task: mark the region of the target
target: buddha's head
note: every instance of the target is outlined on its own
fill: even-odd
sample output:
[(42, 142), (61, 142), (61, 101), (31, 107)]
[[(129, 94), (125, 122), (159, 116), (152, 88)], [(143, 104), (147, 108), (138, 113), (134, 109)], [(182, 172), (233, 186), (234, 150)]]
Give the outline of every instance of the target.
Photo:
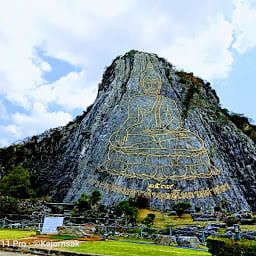
[(140, 83), (145, 94), (154, 96), (161, 93), (160, 92), (160, 91), (162, 84), (161, 78), (159, 74), (155, 71), (153, 66), (151, 62), (148, 62), (147, 66), (144, 72), (141, 74), (140, 79)]

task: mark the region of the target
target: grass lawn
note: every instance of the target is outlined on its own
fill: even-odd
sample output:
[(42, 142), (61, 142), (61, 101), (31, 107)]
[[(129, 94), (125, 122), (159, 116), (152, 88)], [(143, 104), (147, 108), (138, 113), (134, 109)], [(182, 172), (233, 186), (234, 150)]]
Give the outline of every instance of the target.
[(256, 225), (241, 225), (241, 228), (242, 232), (250, 230), (252, 230), (256, 231)]
[(131, 238), (117, 237), (112, 237), (112, 238), (122, 241), (130, 241), (137, 242), (150, 243), (154, 243), (154, 240), (146, 239)]
[(0, 230), (0, 239), (18, 239), (30, 237), (36, 233), (35, 231), (25, 231), (17, 230), (7, 229), (3, 229), (5, 230)]
[(65, 248), (65, 250), (86, 253), (92, 253), (108, 255), (115, 256), (146, 256), (171, 256), (210, 256), (211, 254), (207, 252), (197, 251), (192, 250), (188, 249), (183, 249), (171, 247), (163, 246), (151, 245), (137, 244), (125, 242), (107, 241), (103, 241), (101, 242), (80, 242), (79, 247), (73, 247)]
[(162, 213), (159, 211), (155, 211), (147, 209), (139, 209), (138, 220), (138, 222), (140, 222), (150, 213), (151, 213), (155, 214), (154, 227), (157, 228), (163, 228), (167, 225), (174, 226), (181, 226), (179, 227), (190, 225), (194, 225), (199, 224), (197, 225), (205, 226), (209, 223), (216, 223), (216, 221), (203, 221), (197, 222), (192, 219), (191, 215), (187, 214), (182, 215), (182, 217), (174, 216), (168, 216), (168, 214), (164, 213), (164, 220), (162, 220)]

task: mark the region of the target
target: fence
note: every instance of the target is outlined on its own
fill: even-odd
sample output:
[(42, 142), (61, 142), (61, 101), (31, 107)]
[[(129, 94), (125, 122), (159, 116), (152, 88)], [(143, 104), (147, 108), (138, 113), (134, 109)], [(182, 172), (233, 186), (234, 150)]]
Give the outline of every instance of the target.
[[(96, 234), (104, 236), (105, 238), (112, 237), (134, 238), (137, 239), (152, 239), (152, 234), (163, 235), (169, 236), (171, 238), (174, 232), (174, 228), (181, 225), (173, 225), (160, 229), (152, 228), (141, 225), (140, 226), (136, 225), (130, 226), (120, 225), (120, 219), (100, 218), (93, 218), (75, 217), (65, 216), (64, 219), (64, 225), (75, 226), (80, 226), (84, 224), (93, 224), (96, 228)], [(0, 228), (5, 229), (5, 228), (14, 229), (26, 230), (37, 231), (42, 231), (43, 223), (43, 218), (38, 218), (37, 221), (28, 220), (28, 219), (11, 220), (6, 217), (1, 219), (0, 220)], [(205, 235), (203, 230), (200, 237), (201, 242), (205, 245)], [(183, 226), (192, 226), (187, 224), (183, 224)], [(101, 223), (103, 224), (95, 224), (95, 222)], [(53, 216), (60, 216), (62, 216), (57, 214)], [(72, 220), (76, 222), (72, 222)]]

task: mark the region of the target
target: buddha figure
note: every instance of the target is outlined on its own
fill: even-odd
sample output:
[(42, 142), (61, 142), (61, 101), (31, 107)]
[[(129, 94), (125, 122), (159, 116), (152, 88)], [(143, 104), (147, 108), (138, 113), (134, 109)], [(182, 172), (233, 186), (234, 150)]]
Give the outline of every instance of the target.
[(109, 141), (109, 147), (107, 159), (97, 170), (106, 171), (114, 175), (121, 175), (132, 178), (151, 179), (158, 181), (171, 180), (192, 180), (196, 178), (209, 178), (221, 172), (211, 164), (202, 139), (194, 133), (182, 127), (182, 120), (177, 106), (174, 100), (159, 94), (162, 84), (161, 78), (154, 68), (150, 61), (145, 70), (140, 77), (140, 83), (144, 94), (131, 97), (128, 102), (128, 113), (127, 118), (120, 128), (111, 135)]

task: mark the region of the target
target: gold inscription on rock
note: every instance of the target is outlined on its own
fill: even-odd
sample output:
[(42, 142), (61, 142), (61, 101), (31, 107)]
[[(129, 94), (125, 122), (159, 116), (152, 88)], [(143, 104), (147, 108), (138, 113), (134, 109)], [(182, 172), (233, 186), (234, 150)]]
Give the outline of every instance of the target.
[(110, 184), (102, 182), (92, 179), (91, 179), (87, 182), (91, 185), (98, 188), (103, 189), (107, 193), (113, 192), (122, 194), (133, 197), (136, 195), (144, 195), (144, 196), (156, 199), (165, 200), (175, 200), (184, 199), (203, 198), (208, 197), (226, 192), (231, 189), (229, 185), (229, 184), (226, 183), (222, 185), (218, 185), (212, 188), (207, 188), (195, 191), (182, 192), (181, 190), (172, 190), (169, 192), (164, 193), (162, 192), (156, 192), (148, 191), (136, 190), (124, 187), (118, 186), (114, 184)]
[(149, 184), (148, 186), (148, 190), (155, 189), (167, 189), (168, 190), (173, 188), (174, 184), (170, 185), (166, 185), (158, 183), (154, 184)]

